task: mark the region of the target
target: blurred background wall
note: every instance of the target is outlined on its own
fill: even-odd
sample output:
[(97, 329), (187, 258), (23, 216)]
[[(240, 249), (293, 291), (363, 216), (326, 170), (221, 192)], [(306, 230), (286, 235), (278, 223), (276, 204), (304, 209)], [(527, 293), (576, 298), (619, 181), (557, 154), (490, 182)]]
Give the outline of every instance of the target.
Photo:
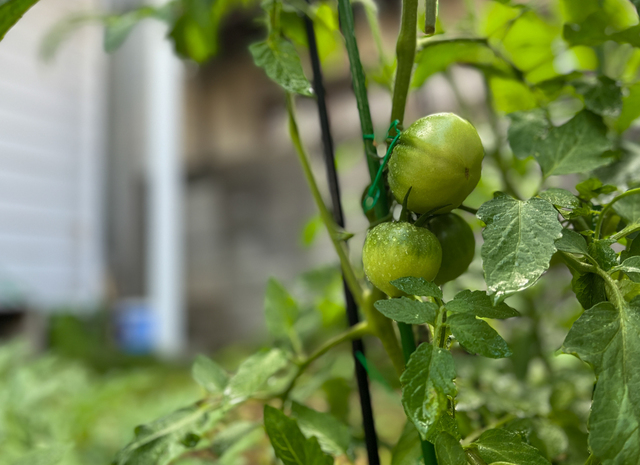
[[(80, 11), (125, 10), (136, 3), (120, 0), (104, 5), (92, 0), (49, 0), (36, 5), (0, 44), (0, 330), (10, 331), (25, 314), (41, 315), (53, 312), (110, 312), (117, 328), (117, 315), (138, 310), (138, 324), (165, 328), (165, 348), (175, 352), (212, 349), (261, 334), (264, 287), (270, 275), (288, 283), (303, 270), (337, 262), (324, 234), (310, 247), (303, 245), (302, 231), (313, 231), (316, 212), (288, 137), (283, 93), (252, 62), (246, 46), (265, 34), (250, 11), (238, 11), (225, 20), (220, 39), (221, 51), (211, 63), (201, 67), (172, 58), (160, 24), (144, 24), (135, 30), (120, 49), (107, 57), (102, 50), (100, 27), (84, 27), (63, 42), (51, 63), (38, 56), (46, 32), (61, 18)], [(339, 45), (325, 66), (329, 107), (350, 231), (356, 233), (352, 249), (358, 251), (367, 226), (359, 212), (359, 199), (367, 183), (355, 103), (351, 92), (348, 65)], [(444, 79), (437, 77), (409, 100), (407, 122), (431, 112), (456, 110), (455, 97)], [(315, 101), (300, 99), (299, 122), (320, 182), (325, 182)], [(376, 131), (381, 138), (387, 128), (391, 102), (386, 90), (372, 82), (369, 92)], [(463, 97), (468, 105), (479, 104), (484, 98), (481, 82), (470, 70), (456, 69), (452, 78), (464, 80)], [(397, 24), (397, 3), (381, 3), (384, 34), (393, 38)], [(364, 61), (373, 60), (373, 45), (364, 31), (360, 44)], [(386, 42), (388, 57), (393, 57), (394, 42)], [(458, 1), (442, 6), (456, 13)]]
[(66, 45), (53, 66), (46, 65), (38, 57), (43, 33), (57, 21), (79, 9), (95, 7), (91, 0), (53, 0), (39, 5), (3, 40), (0, 50), (0, 309), (5, 332), (28, 309), (48, 310), (63, 305), (85, 312), (94, 306), (103, 292), (104, 254), (104, 214), (101, 193), (105, 180), (102, 163), (105, 147), (106, 122), (104, 112), (107, 100), (104, 55), (96, 52), (102, 42), (97, 30), (82, 30), (76, 40)]

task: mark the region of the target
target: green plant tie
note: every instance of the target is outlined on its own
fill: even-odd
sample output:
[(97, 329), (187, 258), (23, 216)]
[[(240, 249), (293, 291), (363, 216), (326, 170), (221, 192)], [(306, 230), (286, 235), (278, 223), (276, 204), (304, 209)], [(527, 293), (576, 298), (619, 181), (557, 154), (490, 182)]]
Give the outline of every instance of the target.
[[(362, 205), (364, 212), (366, 213), (373, 209), (379, 200), (382, 190), (380, 186), (383, 171), (389, 160), (395, 145), (402, 132), (398, 127), (400, 122), (397, 118), (391, 124), (387, 132), (387, 139), (394, 137), (393, 138), (387, 149), (387, 151), (384, 157), (374, 180), (370, 186), (366, 196), (363, 200)], [(373, 140), (374, 135), (366, 134), (362, 138)], [(392, 130), (396, 132), (395, 136), (390, 135)]]

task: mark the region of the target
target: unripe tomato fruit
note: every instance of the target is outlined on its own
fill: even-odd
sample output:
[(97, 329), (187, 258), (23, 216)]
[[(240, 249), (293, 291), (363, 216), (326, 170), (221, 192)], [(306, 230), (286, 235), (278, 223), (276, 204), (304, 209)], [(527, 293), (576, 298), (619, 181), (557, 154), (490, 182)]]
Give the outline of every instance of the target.
[(440, 243), (442, 250), (442, 262), (439, 271), (434, 280), (436, 284), (440, 285), (455, 279), (465, 272), (468, 268), (474, 257), (475, 249), (475, 238), (471, 228), (464, 219), (457, 215), (452, 213), (442, 215), (438, 215), (429, 221), (428, 228), (434, 234)]
[(478, 184), (481, 174), (481, 167), (484, 154), (483, 146), (475, 128), (466, 120), (452, 113), (440, 113), (423, 117), (412, 124), (399, 136), (388, 164), (388, 180), (391, 191), (398, 202), (402, 203), (409, 188), (412, 187), (408, 202), (408, 209), (418, 213), (425, 213), (447, 204), (436, 213), (446, 213), (459, 206)]
[(391, 297), (397, 297), (403, 295), (401, 291), (392, 285), (391, 281), (407, 276), (423, 278), (431, 282), (437, 274), (441, 264), (442, 256), (442, 249), (435, 235), (427, 229), (415, 226), (406, 222), (386, 222), (376, 226), (368, 232), (363, 249), (363, 260), (364, 270), (371, 283)]

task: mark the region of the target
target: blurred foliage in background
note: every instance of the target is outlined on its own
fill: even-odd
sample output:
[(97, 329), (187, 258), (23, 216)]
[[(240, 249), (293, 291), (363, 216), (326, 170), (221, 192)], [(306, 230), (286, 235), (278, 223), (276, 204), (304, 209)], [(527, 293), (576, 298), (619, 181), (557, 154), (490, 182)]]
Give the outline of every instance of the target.
[[(0, 347), (0, 461), (0, 465), (35, 465), (39, 456), (59, 455), (61, 465), (107, 464), (131, 436), (132, 428), (202, 398), (203, 389), (194, 384), (187, 366), (168, 366), (152, 360), (115, 354), (109, 347), (104, 318), (87, 321), (68, 316), (56, 318), (52, 324), (52, 349), (47, 355), (34, 355), (20, 340)], [(508, 301), (524, 315), (515, 321), (500, 322), (500, 331), (515, 353), (510, 359), (494, 360), (471, 356), (459, 349), (454, 352), (459, 379), (457, 416), (463, 436), (485, 425), (505, 425), (508, 429), (525, 434), (548, 458), (570, 464), (582, 464), (587, 457), (587, 434), (584, 428), (590, 405), (594, 374), (573, 356), (555, 354), (573, 320), (580, 314), (580, 307), (570, 291), (571, 276), (559, 267), (551, 270), (553, 276)], [(361, 454), (363, 441), (350, 352), (346, 345), (317, 361), (298, 383), (291, 398), (333, 416), (337, 437), (325, 437), (327, 432), (307, 431), (322, 437), (334, 453)], [(295, 329), (308, 344), (314, 345), (336, 334), (345, 325), (341, 278), (334, 268), (322, 268), (305, 274), (292, 285), (290, 292), (274, 279), (268, 282), (265, 311), (273, 304), (286, 301), (301, 314)], [(183, 465), (272, 463), (272, 450), (261, 424), (262, 404), (251, 400), (210, 431), (211, 446), (171, 463)], [(391, 463), (392, 449), (402, 431), (405, 418), (393, 369), (383, 356), (381, 347), (371, 345), (368, 357), (383, 463), (412, 464), (421, 454), (416, 430), (405, 432), (398, 448), (404, 448), (405, 454), (395, 453)], [(221, 365), (233, 371), (253, 347), (228, 347), (214, 357)], [(481, 276), (478, 264), (472, 271), (446, 289), (447, 294), (480, 284)]]

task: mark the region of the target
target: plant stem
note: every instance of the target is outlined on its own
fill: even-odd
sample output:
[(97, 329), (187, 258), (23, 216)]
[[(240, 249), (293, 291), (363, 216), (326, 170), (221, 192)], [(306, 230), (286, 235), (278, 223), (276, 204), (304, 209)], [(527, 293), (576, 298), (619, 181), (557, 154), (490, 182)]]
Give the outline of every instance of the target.
[(287, 93), (287, 109), (289, 117), (289, 126), (290, 136), (295, 147), (311, 192), (321, 216), (323, 222), (329, 233), (331, 240), (340, 260), (345, 280), (351, 291), (357, 304), (361, 306), (363, 302), (363, 297), (362, 290), (348, 257), (345, 245), (337, 236), (337, 227), (322, 198), (309, 163), (307, 155), (301, 141), (297, 124), (295, 117), (295, 104), (294, 97), (291, 93)]
[[(357, 43), (355, 36), (355, 29), (353, 13), (349, 0), (338, 0), (338, 8), (342, 32), (344, 37), (349, 59), (352, 78), (352, 84), (357, 103), (361, 126), (363, 136), (374, 135), (374, 130), (369, 107), (364, 70), (360, 60)], [(370, 177), (373, 182), (380, 166), (380, 161), (372, 139), (364, 138), (365, 151)], [(374, 208), (375, 218), (379, 219), (385, 217), (389, 211), (389, 203), (385, 192), (384, 183), (380, 180), (378, 187), (381, 193), (380, 197)]]
[(561, 252), (562, 256), (567, 263), (567, 265), (582, 273), (595, 273), (595, 267), (591, 265), (582, 262), (574, 257), (571, 253)]
[[(354, 33), (354, 23), (353, 12), (349, 0), (338, 0), (338, 7), (342, 32), (344, 36), (349, 59), (352, 78), (352, 84), (358, 107), (362, 133), (364, 138), (365, 152), (370, 178), (373, 184), (380, 166), (380, 160), (375, 149), (374, 142), (365, 136), (373, 135), (373, 126), (368, 101), (364, 71), (360, 59), (356, 39)], [(373, 307), (373, 303), (385, 296), (379, 291), (374, 289), (361, 307), (363, 312), (374, 328), (374, 333), (381, 341), (399, 375), (404, 369), (402, 354), (393, 327), (392, 322)], [(370, 222), (376, 222), (390, 215), (389, 202), (382, 178), (377, 186), (381, 193), (374, 209), (374, 217)]]
[[(405, 363), (408, 363), (411, 355), (417, 348), (413, 332), (412, 325), (399, 322), (397, 323), (400, 333)], [(421, 445), (424, 463), (426, 465), (437, 465), (437, 459), (435, 453), (435, 449), (433, 444), (425, 440), (421, 440)]]
[(585, 465), (600, 465), (601, 463), (601, 462), (598, 458), (591, 454), (585, 463)]
[(384, 48), (381, 30), (377, 15), (378, 11), (376, 3), (372, 2), (363, 1), (362, 4), (364, 8), (368, 23), (375, 43), (380, 65), (384, 66), (387, 65), (387, 60)]
[(343, 342), (360, 338), (373, 332), (368, 322), (364, 321), (351, 327), (346, 331), (325, 342), (325, 344), (312, 353), (304, 362), (300, 364), (300, 368), (304, 370), (309, 365), (318, 358), (327, 352), (327, 351)]
[(595, 234), (595, 238), (599, 240), (603, 223), (605, 217), (608, 212), (616, 202), (626, 197), (636, 194), (640, 193), (640, 188), (636, 188), (627, 191), (617, 196), (610, 201), (602, 210), (599, 217), (596, 225)]
[(477, 209), (463, 205), (458, 206), (460, 207), (456, 207), (459, 209), (470, 213), (474, 215), (476, 215), (478, 211), (478, 209)]
[(409, 359), (411, 355), (417, 348), (414, 337), (412, 325), (400, 322), (397, 323), (401, 338), (402, 348), (405, 363), (408, 363)]
[(446, 320), (446, 311), (444, 307), (444, 302), (440, 299), (436, 298), (436, 302), (439, 307), (436, 317), (434, 328), (434, 332), (433, 341), (439, 348), (445, 348), (446, 336), (446, 328), (445, 324)]
[(612, 277), (608, 273), (595, 263), (591, 265), (586, 264), (578, 260), (570, 254), (562, 251), (562, 255), (567, 263), (575, 269), (583, 273), (594, 273), (601, 277), (604, 281), (608, 299), (614, 305), (618, 311), (622, 311), (627, 306), (623, 296)]
[(611, 236), (610, 235), (610, 239), (615, 240), (616, 242), (620, 240), (620, 239), (640, 230), (640, 224), (634, 224), (626, 227), (617, 233)]
[(437, 18), (438, 0), (426, 0), (425, 17), (425, 28), (424, 32), (428, 35), (433, 35), (435, 32)]
[(401, 24), (396, 46), (397, 64), (397, 69), (392, 102), (391, 121), (399, 120), (401, 127), (404, 117), (406, 104), (414, 62), (416, 49), (417, 31), (417, 14), (418, 0), (403, 0), (402, 5)]
[[(336, 168), (335, 157), (327, 107), (321, 66), (313, 20), (306, 14), (304, 20), (309, 48), (309, 53), (313, 71), (313, 83), (317, 99), (317, 105), (322, 136), (327, 179), (331, 196), (333, 219), (339, 227), (345, 228), (345, 220), (340, 197), (340, 190)], [(379, 465), (378, 441), (369, 386), (369, 380), (366, 368), (360, 361), (364, 358), (365, 350), (362, 339), (356, 338), (351, 341), (352, 354), (354, 361), (354, 368), (361, 409), (365, 445), (370, 465)], [(343, 277), (346, 316), (349, 326), (357, 326), (360, 320), (357, 305), (346, 281)]]
[(372, 332), (369, 324), (365, 321), (350, 327), (349, 329), (325, 342), (322, 346), (317, 349), (310, 355), (298, 364), (298, 369), (295, 375), (281, 396), (283, 402), (285, 402), (294, 386), (297, 380), (309, 366), (313, 362), (334, 347), (344, 342), (360, 338)]
[(399, 345), (393, 326), (393, 322), (388, 318), (382, 314), (374, 307), (374, 303), (379, 300), (386, 298), (383, 292), (375, 288), (370, 292), (365, 292), (364, 304), (361, 308), (366, 319), (370, 324), (374, 335), (379, 338), (393, 365), (399, 377), (405, 369), (405, 359), (402, 351)]
[(622, 312), (626, 306), (626, 302), (620, 290), (617, 285), (613, 279), (608, 273), (598, 266), (594, 266), (595, 272), (598, 275), (605, 281), (605, 288), (607, 296), (611, 302), (619, 312)]
[(446, 312), (443, 308), (442, 312), (441, 321), (442, 321), (440, 329), (440, 334), (438, 342), (438, 347), (443, 348), (445, 348), (446, 338), (446, 328), (445, 324), (446, 320)]

